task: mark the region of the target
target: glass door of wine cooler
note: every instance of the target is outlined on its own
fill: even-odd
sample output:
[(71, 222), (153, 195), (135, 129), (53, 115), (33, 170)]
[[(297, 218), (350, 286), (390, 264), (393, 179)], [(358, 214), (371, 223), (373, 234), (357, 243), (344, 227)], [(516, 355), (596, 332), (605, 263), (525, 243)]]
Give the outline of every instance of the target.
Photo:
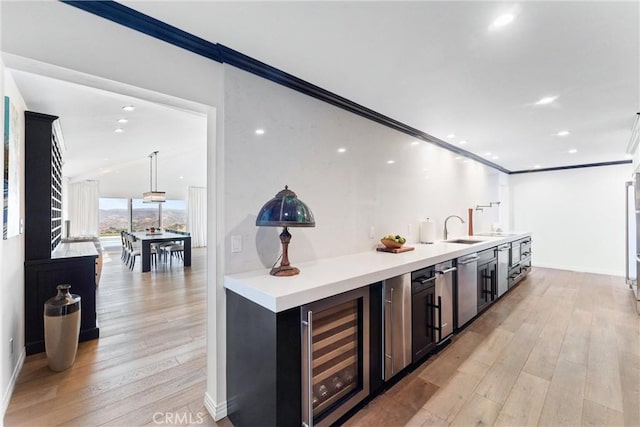
[(303, 388), (302, 392), (303, 426), (321, 426), (333, 423), (361, 400), (368, 395), (369, 385), (368, 335), (369, 331), (369, 288), (353, 291), (313, 303), (302, 307), (301, 312), (303, 331), (302, 344)]

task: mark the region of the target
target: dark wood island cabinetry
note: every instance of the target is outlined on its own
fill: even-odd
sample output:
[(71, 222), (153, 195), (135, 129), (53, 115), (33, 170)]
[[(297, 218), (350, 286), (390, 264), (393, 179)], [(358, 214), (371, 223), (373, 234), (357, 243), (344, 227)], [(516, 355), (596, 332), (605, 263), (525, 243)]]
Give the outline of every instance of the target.
[[(227, 415), (235, 426), (310, 426), (323, 427), (341, 424), (375, 396), (396, 383), (444, 346), (435, 344), (441, 339), (443, 324), (451, 321), (441, 317), (443, 291), (437, 291), (438, 286), (447, 286), (453, 297), (448, 297), (456, 312), (457, 275), (439, 282), (437, 275), (453, 271), (451, 259), (474, 255), (475, 262), (469, 273), (474, 285), (469, 294), (476, 312), (479, 292), (487, 304), (499, 298), (496, 283), (496, 252), (498, 245), (525, 238), (527, 243), (532, 240), (526, 232), (506, 236), (492, 236), (480, 239), (472, 245), (421, 245), (401, 256), (382, 258), (380, 252), (366, 252), (314, 261), (305, 265), (305, 273), (285, 280), (267, 274), (262, 269), (225, 276), (227, 333), (226, 337)], [(402, 340), (414, 353), (413, 360), (394, 376), (385, 380), (385, 362), (395, 354), (387, 355), (385, 341), (393, 343), (386, 333), (385, 322), (392, 331), (394, 316), (385, 316), (387, 304), (393, 307), (393, 292), (389, 297), (385, 290), (390, 279), (411, 273), (412, 298), (406, 313), (412, 321), (402, 329), (408, 340)], [(530, 244), (522, 246), (524, 252), (530, 254)], [(476, 281), (478, 273), (482, 278), (479, 288)]]
[[(236, 426), (300, 426), (302, 420), (313, 418), (313, 422), (306, 425), (332, 425), (353, 410), (372, 393), (379, 392), (383, 386), (382, 373), (382, 284), (378, 283), (336, 297), (343, 300), (335, 303), (333, 297), (276, 313), (229, 290), (226, 294), (227, 314), (227, 381), (229, 418)], [(304, 320), (313, 307), (313, 325), (312, 339), (304, 334), (309, 326)], [(310, 362), (305, 354), (312, 347), (313, 371), (305, 371), (305, 365)], [(309, 399), (310, 406), (305, 413), (305, 398)], [(352, 383), (347, 380), (352, 365)]]

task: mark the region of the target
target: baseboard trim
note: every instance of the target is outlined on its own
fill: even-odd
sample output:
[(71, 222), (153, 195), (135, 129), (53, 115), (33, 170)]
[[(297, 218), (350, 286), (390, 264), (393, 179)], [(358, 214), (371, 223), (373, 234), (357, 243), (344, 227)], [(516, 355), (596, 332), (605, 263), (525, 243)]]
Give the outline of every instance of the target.
[(218, 421), (227, 416), (227, 402), (225, 401), (218, 403), (217, 404), (206, 391), (204, 399), (204, 405), (207, 410), (210, 414), (213, 417), (214, 421)]
[(18, 376), (21, 371), (26, 357), (26, 353), (25, 348), (22, 348), (18, 361), (11, 376), (8, 386), (4, 393), (2, 401), (2, 406), (0, 412), (0, 426), (3, 425), (3, 421), (13, 393)]
[(585, 273), (606, 275), (624, 277), (619, 271), (595, 269), (584, 267), (578, 266), (556, 265), (557, 264), (538, 263), (537, 262), (531, 265), (535, 267), (562, 270)]

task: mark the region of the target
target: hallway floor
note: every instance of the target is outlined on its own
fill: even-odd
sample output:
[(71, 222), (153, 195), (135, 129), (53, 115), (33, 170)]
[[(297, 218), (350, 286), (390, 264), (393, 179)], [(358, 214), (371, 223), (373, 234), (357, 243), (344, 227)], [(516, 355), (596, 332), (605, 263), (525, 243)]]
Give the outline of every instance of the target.
[(635, 312), (632, 295), (623, 278), (538, 268), (534, 268), (529, 276), (454, 339), (452, 344), (420, 366), (350, 419), (346, 426), (534, 426), (640, 426), (640, 318)]
[(143, 275), (140, 270), (141, 261), (137, 260), (135, 270), (131, 271), (121, 262), (119, 249), (105, 251), (102, 275), (96, 296), (100, 334), (100, 339), (80, 343), (75, 363), (70, 369), (56, 374), (48, 369), (44, 353), (27, 357), (5, 417), (5, 426), (47, 426), (60, 425), (93, 426), (106, 425), (115, 426), (162, 425), (181, 424), (216, 425), (204, 407), (203, 400), (206, 382), (206, 248), (193, 249), (192, 268), (183, 268), (180, 262), (174, 262), (172, 268), (161, 267)]
[[(534, 268), (529, 277), (502, 298), (442, 350), (352, 417), (346, 426), (455, 426), (486, 425), (517, 426), (640, 425), (640, 318), (634, 311), (632, 296), (622, 278), (539, 268)], [(80, 344), (75, 365), (63, 373), (49, 371), (43, 354), (27, 357), (4, 421), (6, 426), (40, 426), (63, 425), (87, 426), (192, 425), (216, 425), (203, 406), (206, 377), (206, 323), (205, 250), (193, 250), (193, 267), (185, 269), (180, 265), (141, 275), (139, 262), (133, 273), (121, 264), (118, 252), (107, 251), (97, 298), (101, 339)], [(217, 425), (231, 426), (226, 418)]]

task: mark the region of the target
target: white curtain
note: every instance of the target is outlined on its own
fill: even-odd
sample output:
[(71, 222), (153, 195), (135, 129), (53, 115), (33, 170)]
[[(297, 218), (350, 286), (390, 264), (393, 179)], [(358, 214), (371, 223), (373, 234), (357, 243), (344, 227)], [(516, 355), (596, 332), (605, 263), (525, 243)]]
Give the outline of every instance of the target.
[(192, 247), (207, 247), (207, 188), (199, 187), (188, 187), (188, 200), (187, 204), (188, 214), (188, 230), (191, 235)]
[(70, 224), (70, 236), (99, 236), (98, 226), (99, 218), (99, 194), (98, 181), (83, 181), (75, 183), (68, 184), (68, 209)]

